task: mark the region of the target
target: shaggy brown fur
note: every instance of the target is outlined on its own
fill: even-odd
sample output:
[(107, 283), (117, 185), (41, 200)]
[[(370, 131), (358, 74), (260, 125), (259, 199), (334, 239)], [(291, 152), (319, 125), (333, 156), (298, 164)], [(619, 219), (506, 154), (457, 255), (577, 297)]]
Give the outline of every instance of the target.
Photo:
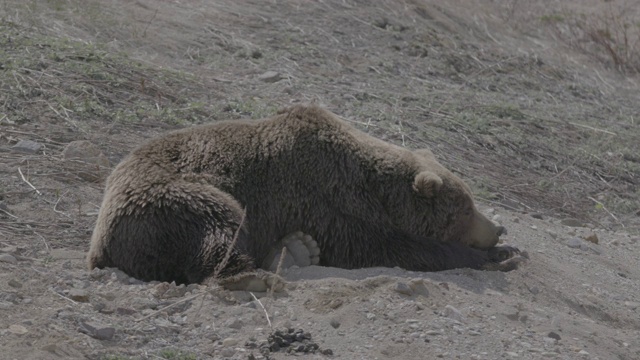
[(468, 187), (457, 177), (440, 165), (429, 150), (411, 151), (371, 137), (349, 126), (331, 113), (316, 106), (296, 106), (266, 120), (225, 122), (177, 131), (151, 141), (134, 151), (118, 165), (108, 179), (105, 196), (92, 239), (88, 260), (89, 267), (118, 267), (130, 275), (145, 280), (175, 281), (181, 283), (200, 282), (212, 274), (224, 256), (246, 208), (246, 220), (230, 258), (220, 275), (226, 276), (256, 268), (280, 239), (296, 230), (309, 234), (319, 243), (321, 265), (349, 268), (380, 266), (398, 266), (409, 270), (432, 271), (463, 267), (479, 268), (496, 259), (491, 251), (503, 229), (495, 226), (476, 210)]

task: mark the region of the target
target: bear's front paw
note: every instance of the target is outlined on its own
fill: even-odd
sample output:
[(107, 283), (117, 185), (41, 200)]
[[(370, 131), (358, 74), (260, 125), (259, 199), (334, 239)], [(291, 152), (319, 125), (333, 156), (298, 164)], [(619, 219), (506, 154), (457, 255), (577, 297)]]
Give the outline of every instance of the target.
[(293, 266), (304, 267), (312, 265), (318, 265), (320, 250), (316, 241), (311, 236), (300, 231), (285, 236), (277, 246), (271, 250), (269, 254), (263, 263), (263, 268), (272, 271), (276, 271), (279, 263), (283, 248), (286, 248), (285, 257), (281, 267), (285, 269)]
[(525, 262), (529, 257), (527, 252), (521, 251), (517, 248), (510, 246), (503, 245), (494, 247), (488, 250), (488, 254), (489, 262), (484, 267), (485, 270), (500, 271), (511, 271), (517, 269), (520, 263)]

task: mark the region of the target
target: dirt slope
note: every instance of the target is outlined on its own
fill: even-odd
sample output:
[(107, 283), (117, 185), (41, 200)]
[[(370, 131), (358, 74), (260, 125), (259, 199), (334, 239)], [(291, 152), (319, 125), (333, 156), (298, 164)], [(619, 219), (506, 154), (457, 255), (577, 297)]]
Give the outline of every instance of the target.
[[(260, 352), (271, 331), (265, 312), (274, 329), (303, 329), (321, 349), (306, 358), (379, 359), (493, 359), (497, 358), (640, 359), (640, 216), (640, 147), (638, 77), (629, 69), (622, 69), (593, 44), (572, 42), (572, 13), (604, 14), (612, 9), (631, 9), (623, 2), (563, 4), (547, 1), (397, 1), (110, 1), (7, 1), (0, 8), (0, 359), (129, 359), (286, 358), (285, 351)], [(428, 146), (448, 166), (471, 184), (482, 210), (510, 230), (504, 241), (529, 251), (532, 259), (519, 270), (506, 274), (464, 270), (425, 274), (395, 269), (347, 270), (313, 267), (288, 271), (286, 292), (255, 301), (250, 294), (225, 292), (211, 284), (181, 288), (166, 284), (143, 284), (112, 270), (87, 272), (83, 260), (101, 199), (103, 175), (140, 141), (170, 129), (223, 119), (266, 116), (287, 104), (317, 101), (374, 136), (412, 148)], [(79, 162), (65, 156), (64, 149), (75, 140), (87, 140), (108, 158), (88, 157)], [(33, 150), (16, 151), (29, 139)]]

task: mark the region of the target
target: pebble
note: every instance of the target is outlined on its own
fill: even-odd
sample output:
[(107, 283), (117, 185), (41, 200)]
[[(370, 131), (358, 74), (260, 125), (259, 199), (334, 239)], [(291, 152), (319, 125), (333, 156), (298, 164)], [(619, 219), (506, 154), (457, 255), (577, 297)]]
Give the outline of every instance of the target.
[(274, 83), (282, 79), (279, 73), (275, 71), (267, 71), (258, 77), (258, 79), (264, 82), (270, 83)]
[(573, 218), (566, 218), (562, 220), (561, 219), (561, 224), (566, 226), (573, 227), (584, 227), (584, 223), (577, 219)]
[(550, 338), (560, 341), (558, 340), (562, 340), (561, 339), (560, 335), (555, 332), (551, 331), (553, 332), (549, 332), (547, 336)]
[(69, 298), (77, 302), (81, 302), (84, 303), (89, 302), (89, 295), (87, 291), (80, 289), (70, 289), (68, 295)]
[(444, 309), (444, 315), (447, 317), (460, 322), (464, 322), (464, 316), (459, 310), (454, 307), (450, 305), (446, 305)]
[(513, 352), (505, 352), (506, 355), (512, 357), (519, 357), (519, 355), (517, 353)]
[(17, 335), (23, 335), (27, 333), (28, 331), (25, 327), (21, 325), (13, 324), (14, 325), (10, 325), (8, 329), (9, 331), (10, 332)]
[(413, 292), (409, 285), (403, 282), (397, 282), (394, 287), (394, 291), (395, 291), (401, 294), (410, 296)]
[(542, 214), (538, 213), (532, 213), (530, 216), (533, 218), (543, 220), (544, 218), (544, 216)]
[(551, 238), (556, 239), (557, 239), (558, 235), (556, 232), (550, 229), (548, 229), (545, 231), (549, 234)]
[(99, 340), (111, 340), (115, 333), (115, 328), (111, 327), (103, 327), (97, 324), (88, 322), (81, 322), (80, 325), (79, 331)]
[(598, 244), (599, 242), (599, 240), (596, 234), (594, 233), (592, 233), (584, 237), (585, 240), (595, 244)]
[(225, 338), (222, 342), (222, 344), (224, 347), (228, 347), (237, 345), (240, 341), (239, 339), (230, 337), (229, 338)]
[(9, 280), (8, 285), (14, 288), (22, 288), (22, 283), (14, 279), (10, 279), (12, 280)]
[(42, 144), (29, 140), (20, 140), (18, 143), (11, 147), (14, 152), (18, 152), (30, 154), (36, 153), (38, 151), (42, 148)]
[(589, 250), (589, 246), (585, 244), (582, 239), (573, 237), (566, 241), (565, 244), (570, 248), (579, 249), (585, 251)]
[(242, 328), (244, 324), (243, 323), (240, 319), (233, 319), (229, 321), (228, 321), (226, 325), (228, 327), (234, 329), (240, 329)]
[(5, 262), (11, 264), (15, 264), (17, 263), (17, 259), (13, 256), (9, 254), (3, 253), (5, 254), (0, 254), (0, 262)]
[(227, 348), (222, 349), (220, 353), (223, 357), (228, 358), (232, 357), (235, 353), (235, 351), (233, 348), (229, 347)]
[(330, 321), (330, 325), (335, 329), (339, 328), (341, 324), (337, 319), (331, 319)]
[(634, 310), (640, 307), (640, 303), (632, 301), (626, 301), (625, 300), (624, 305), (632, 310)]

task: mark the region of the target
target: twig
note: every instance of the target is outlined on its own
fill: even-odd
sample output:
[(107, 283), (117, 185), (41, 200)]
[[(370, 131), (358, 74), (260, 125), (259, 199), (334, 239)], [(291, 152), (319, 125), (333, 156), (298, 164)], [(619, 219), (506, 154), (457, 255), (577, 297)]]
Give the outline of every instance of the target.
[(5, 210), (0, 208), (0, 211), (15, 219), (18, 219), (18, 217), (12, 214)]
[(282, 266), (287, 253), (287, 249), (286, 246), (282, 248), (281, 254), (276, 270), (272, 285), (271, 286), (269, 290), (268, 295), (270, 297), (272, 297), (277, 283), (278, 277), (282, 269)]
[(624, 228), (625, 228), (625, 225), (612, 213), (607, 209), (603, 203), (591, 197), (589, 197), (587, 198), (593, 201), (599, 205), (603, 207), (601, 208), (606, 211), (610, 216)]
[(612, 135), (617, 136), (617, 134), (613, 132), (607, 130), (595, 128), (590, 126), (577, 123), (573, 122), (568, 122), (571, 124), (575, 126), (586, 128), (594, 131), (606, 133)]
[(55, 203), (53, 209), (54, 212), (61, 214), (69, 218), (71, 217), (67, 214), (63, 212), (56, 209), (57, 206), (60, 201), (69, 191), (68, 189), (67, 191), (60, 196)]
[(273, 331), (272, 322), (271, 324), (270, 318), (265, 308), (262, 303), (253, 293), (254, 292), (250, 292), (251, 296), (256, 300), (264, 312), (265, 316), (269, 326), (270, 330)]
[(45, 245), (45, 246), (49, 253), (51, 250), (51, 249), (46, 240), (42, 235), (37, 232), (33, 231), (33, 233), (40, 237)]
[(61, 294), (60, 294), (52, 289), (50, 289), (51, 292), (60, 297), (74, 304), (74, 305), (78, 305), (79, 303)]
[(224, 257), (220, 263), (216, 268), (213, 275), (213, 279), (218, 279), (219, 274), (226, 265), (230, 258), (238, 238), (246, 217), (246, 208), (243, 212), (241, 220), (235, 233), (234, 237), (227, 250)]
[(165, 310), (166, 310), (177, 305), (196, 298), (203, 295), (207, 294), (206, 290), (205, 292), (200, 293), (180, 300), (172, 304), (166, 306), (148, 315), (138, 319), (133, 320), (136, 322), (139, 322), (154, 316)]
[(33, 185), (26, 179), (22, 172), (20, 168), (18, 166), (18, 171), (23, 181), (29, 185), (33, 190), (35, 190), (38, 195), (42, 195), (42, 193)]

